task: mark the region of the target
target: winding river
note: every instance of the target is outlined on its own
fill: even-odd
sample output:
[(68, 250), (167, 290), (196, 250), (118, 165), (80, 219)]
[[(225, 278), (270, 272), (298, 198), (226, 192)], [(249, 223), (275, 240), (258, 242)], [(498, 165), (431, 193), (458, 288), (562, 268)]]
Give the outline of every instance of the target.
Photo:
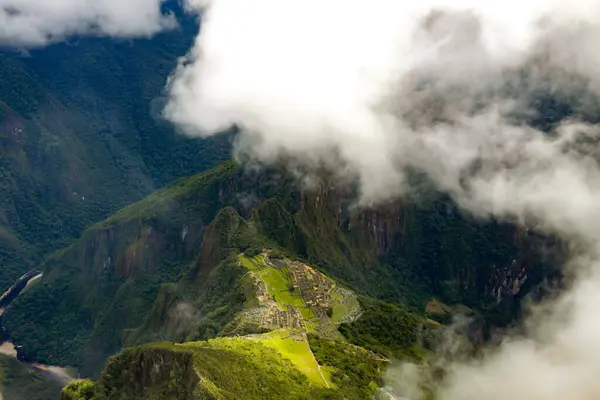
[[(6, 309), (12, 301), (42, 277), (42, 273), (34, 270), (29, 272), (18, 279), (0, 298), (0, 329), (2, 338), (0, 342), (0, 353), (16, 358), (18, 358), (18, 352), (13, 343), (9, 340), (2, 340), (8, 338), (1, 324), (1, 319)], [(41, 373), (46, 376), (59, 382), (64, 385), (71, 381), (76, 379), (74, 375), (76, 374), (75, 369), (70, 367), (65, 367), (55, 366), (31, 362), (26, 362), (19, 360), (27, 367)], [(0, 400), (3, 398), (0, 393)]]

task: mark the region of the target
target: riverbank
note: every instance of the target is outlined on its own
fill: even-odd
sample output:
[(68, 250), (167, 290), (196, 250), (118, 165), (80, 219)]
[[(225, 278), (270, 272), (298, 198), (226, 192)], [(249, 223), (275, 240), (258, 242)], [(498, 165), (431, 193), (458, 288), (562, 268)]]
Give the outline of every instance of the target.
[(64, 386), (64, 381), (57, 379), (46, 372), (40, 371), (24, 364), (14, 357), (0, 354), (0, 391), (4, 399), (9, 400), (56, 400), (60, 398), (61, 391)]
[[(24, 365), (31, 369), (35, 370), (52, 379), (64, 386), (70, 382), (77, 379), (77, 375), (76, 368), (67, 366), (68, 367), (64, 367), (42, 364), (34, 362), (30, 363), (18, 360)], [(9, 341), (4, 341), (0, 346), (0, 353), (11, 357), (17, 359), (18, 353), (13, 344)]]
[(2, 317), (5, 311), (13, 300), (42, 278), (43, 273), (33, 270), (22, 276), (0, 297), (0, 331), (0, 353), (18, 360), (22, 364), (28, 368), (38, 372), (46, 377), (58, 382), (63, 386), (76, 379), (77, 379), (77, 370), (73, 367), (65, 367), (43, 364), (35, 362), (27, 362), (19, 359), (18, 352), (2, 325)]

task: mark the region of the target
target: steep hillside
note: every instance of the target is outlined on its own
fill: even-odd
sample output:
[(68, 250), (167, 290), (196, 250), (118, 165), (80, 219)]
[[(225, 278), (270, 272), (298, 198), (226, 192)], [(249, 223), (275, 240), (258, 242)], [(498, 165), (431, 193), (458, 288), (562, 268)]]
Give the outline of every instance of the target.
[[(308, 345), (304, 349), (316, 367), (321, 370), (313, 381), (308, 373), (301, 371), (296, 363), (285, 357), (285, 352), (256, 340), (243, 338), (222, 338), (208, 341), (181, 344), (157, 343), (129, 349), (111, 359), (98, 382), (85, 381), (74, 383), (63, 390), (62, 400), (96, 399), (159, 399), (163, 400), (222, 399), (368, 399), (365, 394), (374, 392), (369, 387), (372, 379), (376, 379), (384, 362), (367, 352), (349, 345), (340, 344), (338, 349), (315, 347), (319, 357), (335, 356), (343, 352), (352, 358), (352, 364), (340, 357), (335, 358), (340, 363), (335, 366), (318, 365)], [(357, 365), (362, 365), (363, 380), (357, 379), (350, 368)], [(329, 381), (333, 375), (339, 386)]]
[(61, 388), (61, 384), (52, 378), (47, 376), (24, 365), (15, 358), (6, 355), (0, 354), (0, 398), (8, 400), (43, 400), (56, 399), (60, 396)]
[(165, 84), (179, 57), (187, 52), (197, 29), (194, 19), (180, 15), (181, 25), (179, 29), (161, 34), (150, 40), (114, 41), (107, 39), (79, 39), (34, 50), (25, 55), (0, 49), (0, 290), (10, 285), (20, 274), (33, 267), (49, 252), (65, 246), (80, 236), (83, 230), (93, 223), (102, 220), (115, 211), (142, 198), (171, 180), (210, 168), (228, 156), (227, 137), (209, 141), (188, 139), (176, 133), (173, 127), (159, 118)]
[[(309, 300), (291, 289), (304, 281), (293, 276), (318, 276), (318, 270), (361, 296), (378, 298), (399, 306), (397, 313), (376, 302), (362, 300), (365, 317), (340, 328), (352, 341), (390, 355), (404, 354), (420, 357), (403, 338), (415, 324), (407, 312), (424, 315), (426, 303), (434, 297), (451, 304), (465, 303), (490, 324), (510, 322), (518, 311), (518, 299), (552, 270), (536, 251), (543, 240), (507, 225), (484, 223), (462, 216), (448, 200), (434, 196), (416, 203), (400, 202), (376, 209), (360, 210), (351, 207), (347, 193), (327, 182), (310, 190), (300, 190), (296, 182), (274, 171), (251, 172), (229, 161), (208, 172), (179, 181), (91, 227), (72, 246), (51, 256), (44, 264), (43, 280), (15, 301), (6, 317), (6, 326), (25, 357), (81, 366), (86, 374), (98, 372), (108, 356), (119, 351), (123, 345), (156, 340), (200, 340), (226, 334), (261, 333), (261, 328), (271, 329), (275, 326), (264, 321), (291, 321), (281, 328), (293, 327), (297, 314), (303, 315), (307, 328), (329, 329), (317, 317), (324, 315), (336, 321), (335, 306), (330, 316), (327, 309), (344, 294), (333, 294), (320, 308), (306, 307)], [(265, 258), (264, 248), (286, 256), (287, 262), (276, 256)], [(285, 314), (269, 311), (276, 302)], [(322, 279), (323, 288), (330, 287), (326, 278)], [(353, 307), (341, 300), (342, 307)], [(385, 333), (389, 338), (374, 338)]]
[[(153, 340), (179, 340), (212, 337), (218, 335), (239, 335), (264, 332), (279, 329), (292, 329), (307, 333), (318, 332), (322, 336), (335, 338), (342, 337), (337, 330), (341, 323), (354, 321), (363, 312), (355, 293), (338, 285), (331, 279), (303, 263), (290, 260), (270, 250), (251, 258), (242, 254), (238, 255), (237, 262), (231, 259), (225, 261), (215, 269), (208, 279), (208, 285), (203, 285), (207, 292), (198, 295), (196, 286), (185, 280), (171, 287), (169, 295), (165, 290), (160, 294), (150, 315), (141, 327), (127, 333), (126, 344), (137, 344)], [(229, 277), (230, 285), (220, 285), (223, 275)], [(212, 290), (213, 286), (220, 286), (218, 291)], [(165, 297), (170, 297), (171, 301), (165, 301)], [(222, 302), (229, 297), (228, 302)]]

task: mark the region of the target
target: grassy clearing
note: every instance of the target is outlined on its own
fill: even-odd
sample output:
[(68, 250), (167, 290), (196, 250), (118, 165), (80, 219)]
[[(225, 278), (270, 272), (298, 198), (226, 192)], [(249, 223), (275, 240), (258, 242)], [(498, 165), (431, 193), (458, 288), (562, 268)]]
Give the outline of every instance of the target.
[(259, 268), (254, 263), (251, 259), (242, 254), (238, 255), (238, 259), (244, 267), (250, 271), (257, 271)]
[(307, 306), (299, 293), (295, 293), (292, 289), (292, 283), (286, 268), (274, 268), (266, 264), (263, 255), (259, 255), (251, 259), (244, 255), (239, 255), (238, 257), (243, 266), (260, 277), (265, 282), (268, 291), (272, 298), (281, 306), (284, 311), (288, 311), (288, 306), (295, 306), (299, 308), (303, 316), (308, 319), (314, 318), (314, 313)]
[(287, 306), (306, 307), (306, 305), (299, 293), (294, 293), (291, 289), (292, 285), (291, 280), (284, 275), (285, 271), (274, 268), (267, 268), (260, 271), (259, 274), (266, 284), (269, 292), (273, 299), (281, 305), (283, 309), (287, 311)]
[(300, 312), (304, 318), (308, 320), (315, 319), (316, 319), (316, 315), (314, 313), (312, 309), (307, 306), (299, 309)]
[[(278, 350), (265, 345), (259, 340), (239, 338), (220, 338), (204, 341), (176, 344), (168, 342), (153, 343), (127, 349), (117, 356), (112, 358), (103, 373), (103, 378), (99, 383), (99, 393), (108, 399), (149, 399), (172, 400), (196, 398), (226, 400), (242, 399), (246, 400), (273, 399), (283, 400), (316, 399), (321, 397), (313, 396), (311, 391), (320, 388), (315, 385), (308, 385), (308, 378), (287, 358)], [(156, 378), (144, 385), (132, 384), (148, 374), (144, 359), (150, 364), (163, 361), (166, 357), (171, 360), (169, 374)], [(84, 396), (70, 396), (69, 400), (84, 398)]]
[(301, 336), (293, 336), (288, 328), (268, 333), (263, 335), (258, 339), (261, 343), (278, 351), (283, 357), (288, 359), (308, 378), (310, 382), (318, 386), (325, 387), (334, 387), (331, 378), (331, 374), (329, 370), (322, 370), (313, 355), (309, 345), (305, 338)]

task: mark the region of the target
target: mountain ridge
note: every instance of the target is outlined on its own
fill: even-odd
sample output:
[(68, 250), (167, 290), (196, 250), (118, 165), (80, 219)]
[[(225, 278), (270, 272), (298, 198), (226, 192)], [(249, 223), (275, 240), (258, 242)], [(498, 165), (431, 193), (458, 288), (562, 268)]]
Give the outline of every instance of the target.
[[(183, 299), (202, 317), (192, 332), (171, 332), (153, 339), (149, 329), (145, 340), (197, 340), (218, 336), (241, 308), (243, 291), (236, 283), (245, 270), (239, 268), (238, 254), (267, 248), (311, 266), (362, 296), (374, 297), (426, 317), (425, 304), (435, 296), (452, 304), (463, 303), (472, 308), (491, 326), (511, 322), (518, 312), (519, 298), (552, 270), (552, 264), (531, 263), (538, 259), (534, 239), (509, 226), (500, 229), (497, 223), (484, 223), (461, 216), (444, 198), (417, 204), (401, 203), (377, 210), (352, 211), (339, 206), (346, 201), (330, 186), (306, 190), (297, 186), (297, 182), (274, 171), (253, 172), (229, 161), (205, 173), (178, 181), (89, 228), (74, 245), (49, 257), (43, 266), (44, 276), (40, 284), (16, 300), (7, 314), (5, 325), (26, 358), (57, 362), (82, 366), (85, 375), (96, 376), (107, 357), (119, 351), (124, 345), (135, 344), (136, 330), (153, 320), (159, 333), (165, 316)], [(394, 325), (404, 317), (395, 320), (393, 309), (365, 314), (370, 323), (386, 328), (373, 331), (362, 326), (346, 330), (360, 341), (390, 329), (390, 344), (395, 347)], [(445, 279), (461, 280), (449, 287)], [(523, 284), (523, 270), (529, 277)]]

